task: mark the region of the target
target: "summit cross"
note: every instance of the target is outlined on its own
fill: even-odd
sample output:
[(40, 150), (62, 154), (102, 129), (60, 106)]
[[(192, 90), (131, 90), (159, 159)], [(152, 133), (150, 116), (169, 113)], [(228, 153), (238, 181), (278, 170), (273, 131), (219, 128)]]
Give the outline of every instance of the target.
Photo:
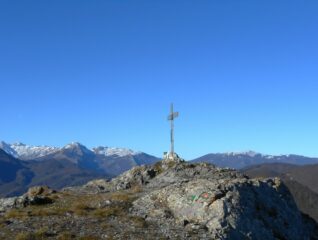
[(174, 129), (174, 119), (178, 117), (179, 116), (179, 112), (174, 112), (173, 107), (173, 103), (171, 103), (170, 112), (170, 114), (168, 116), (168, 120), (171, 121), (171, 131), (170, 135), (171, 147), (169, 156), (173, 158), (174, 158)]

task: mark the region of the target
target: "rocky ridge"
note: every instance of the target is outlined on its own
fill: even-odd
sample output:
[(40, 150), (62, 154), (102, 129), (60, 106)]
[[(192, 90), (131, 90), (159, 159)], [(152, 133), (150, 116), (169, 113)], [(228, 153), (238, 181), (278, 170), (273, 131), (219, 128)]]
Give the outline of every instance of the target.
[[(69, 230), (76, 238), (76, 233), (83, 235), (92, 235), (98, 239), (140, 239), (141, 235), (146, 239), (292, 239), (317, 239), (317, 225), (313, 220), (301, 214), (287, 188), (278, 178), (270, 179), (250, 179), (244, 175), (232, 169), (222, 169), (206, 163), (190, 164), (178, 159), (178, 161), (162, 161), (150, 166), (143, 166), (135, 167), (110, 181), (103, 179), (89, 181), (85, 186), (65, 188), (61, 193), (52, 193), (56, 202), (46, 204), (53, 205), (66, 200), (62, 198), (74, 196), (78, 199), (88, 199), (86, 207), (81, 208), (80, 218), (77, 212), (70, 205), (66, 211), (60, 213), (61, 217), (51, 217), (50, 222), (58, 218), (60, 226), (66, 216), (73, 224)], [(10, 229), (21, 228), (21, 223), (14, 227), (15, 221), (11, 219)], [(57, 226), (51, 235), (58, 234), (62, 230)], [(104, 213), (103, 218), (96, 218), (100, 212)], [(87, 226), (87, 222), (94, 222), (94, 226)], [(105, 230), (105, 226), (100, 226), (106, 223), (110, 227)], [(5, 209), (3, 214), (11, 210)], [(44, 216), (40, 220), (44, 222)], [(12, 206), (20, 208), (22, 206)]]

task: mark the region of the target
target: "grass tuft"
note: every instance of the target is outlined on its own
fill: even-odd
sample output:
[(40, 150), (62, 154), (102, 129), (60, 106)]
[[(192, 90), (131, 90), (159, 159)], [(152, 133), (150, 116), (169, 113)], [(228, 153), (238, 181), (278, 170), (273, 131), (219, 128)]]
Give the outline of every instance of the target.
[(101, 209), (96, 209), (93, 213), (94, 216), (99, 218), (103, 218), (113, 216), (119, 216), (123, 214), (123, 208), (119, 206), (109, 206), (109, 207)]
[(15, 238), (15, 240), (34, 240), (34, 236), (30, 233), (24, 232), (20, 232), (22, 233), (18, 233)]
[(147, 223), (144, 218), (137, 216), (130, 216), (130, 220), (135, 227), (139, 228), (143, 228), (147, 227)]
[(57, 238), (57, 240), (71, 240), (75, 238), (76, 237), (69, 232), (63, 232), (59, 234)]

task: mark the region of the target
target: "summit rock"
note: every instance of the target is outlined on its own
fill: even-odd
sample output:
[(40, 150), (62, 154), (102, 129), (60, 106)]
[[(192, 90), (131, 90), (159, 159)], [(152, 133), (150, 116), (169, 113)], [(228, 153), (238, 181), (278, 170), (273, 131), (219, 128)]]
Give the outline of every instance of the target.
[(111, 181), (98, 180), (89, 182), (81, 191), (110, 192), (140, 188), (143, 192), (138, 194), (138, 198), (132, 203), (130, 214), (143, 218), (147, 222), (160, 226), (160, 233), (169, 238), (194, 239), (305, 239), (318, 239), (316, 222), (299, 211), (292, 196), (287, 188), (279, 178), (259, 179), (252, 179), (232, 169), (217, 168), (213, 165), (203, 163), (197, 164), (190, 164), (185, 162), (171, 161), (168, 168), (165, 160), (152, 166), (146, 166), (136, 167), (128, 171)]

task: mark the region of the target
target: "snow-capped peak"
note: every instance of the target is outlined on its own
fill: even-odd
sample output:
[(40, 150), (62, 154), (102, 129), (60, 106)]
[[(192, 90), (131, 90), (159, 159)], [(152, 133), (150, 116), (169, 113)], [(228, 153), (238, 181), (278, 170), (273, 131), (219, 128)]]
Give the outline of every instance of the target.
[(137, 152), (130, 149), (124, 148), (107, 147), (103, 147), (99, 146), (101, 147), (93, 148), (93, 151), (97, 154), (107, 156), (117, 156), (122, 157), (132, 155), (130, 156), (136, 155), (141, 153), (142, 152)]
[(63, 149), (67, 149), (76, 147), (79, 148), (87, 148), (85, 146), (78, 142), (72, 142), (68, 144), (63, 147)]
[(12, 144), (11, 145), (11, 146), (20, 147), (27, 146), (27, 145), (21, 142), (16, 142)]
[(227, 152), (226, 155), (230, 156), (245, 155), (249, 156), (250, 157), (255, 157), (257, 155), (262, 155), (262, 154), (252, 151), (247, 151), (243, 152)]
[(18, 157), (18, 154), (17, 153), (10, 145), (3, 141), (1, 141), (0, 144), (0, 148), (8, 154), (14, 157)]
[(27, 145), (20, 142), (15, 143), (11, 144), (8, 144), (4, 142), (1, 142), (0, 147), (1, 148), (9, 154), (15, 157), (25, 160), (31, 160), (42, 157), (55, 152), (59, 150), (60, 149), (56, 147), (46, 146), (37, 146)]
[(61, 148), (49, 146), (35, 146), (29, 145), (19, 142), (11, 144), (2, 141), (0, 144), (0, 148), (9, 154), (17, 158), (24, 160), (35, 160), (41, 157), (63, 150), (74, 149), (78, 149), (84, 153), (88, 153), (92, 154), (92, 150), (96, 154), (100, 155), (109, 156), (115, 156), (119, 157), (132, 156), (137, 155), (141, 153), (140, 151), (134, 151), (130, 149), (126, 148), (106, 147), (102, 147), (102, 146), (94, 148), (91, 150), (82, 144), (78, 142), (72, 142), (68, 144)]
[(82, 144), (78, 142), (72, 142), (68, 144), (63, 147), (62, 150), (73, 149), (79, 149), (83, 152), (90, 153), (92, 153), (91, 150), (90, 150), (85, 146)]
[(268, 159), (272, 159), (276, 157), (290, 157), (291, 155), (287, 154), (289, 155), (273, 155), (263, 154), (258, 152), (252, 151), (245, 151), (241, 152), (228, 152), (224, 153), (225, 155), (232, 156), (237, 156), (242, 155), (251, 157), (260, 156)]

